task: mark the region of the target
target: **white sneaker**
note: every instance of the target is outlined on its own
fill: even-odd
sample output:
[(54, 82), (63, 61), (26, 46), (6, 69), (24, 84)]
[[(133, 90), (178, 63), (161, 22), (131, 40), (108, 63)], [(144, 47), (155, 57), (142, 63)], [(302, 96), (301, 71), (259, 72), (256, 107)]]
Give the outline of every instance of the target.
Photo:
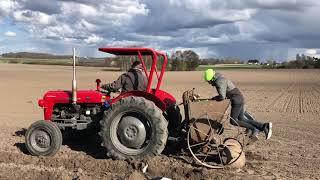
[(268, 123), (266, 123), (264, 128), (264, 132), (266, 137), (266, 140), (270, 139), (272, 135), (272, 123), (270, 122)]

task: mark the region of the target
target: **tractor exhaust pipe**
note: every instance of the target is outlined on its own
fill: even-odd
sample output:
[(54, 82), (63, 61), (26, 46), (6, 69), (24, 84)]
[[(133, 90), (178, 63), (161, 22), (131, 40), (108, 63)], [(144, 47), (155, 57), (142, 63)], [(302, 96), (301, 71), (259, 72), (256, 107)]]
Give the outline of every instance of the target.
[(77, 91), (76, 76), (76, 69), (75, 65), (76, 63), (75, 48), (73, 48), (73, 73), (72, 88), (72, 103), (75, 104), (77, 103)]

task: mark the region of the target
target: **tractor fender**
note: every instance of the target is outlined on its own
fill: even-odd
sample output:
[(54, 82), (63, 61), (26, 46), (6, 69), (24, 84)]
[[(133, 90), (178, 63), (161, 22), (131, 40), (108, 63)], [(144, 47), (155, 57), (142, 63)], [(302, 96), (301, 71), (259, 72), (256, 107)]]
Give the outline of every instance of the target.
[(155, 105), (159, 108), (164, 112), (165, 111), (169, 108), (175, 105), (176, 105), (176, 99), (170, 94), (166, 92), (161, 90), (157, 90), (157, 91), (153, 89), (151, 94), (144, 91), (130, 91), (122, 93), (110, 102), (111, 106), (114, 102), (115, 103), (121, 99), (132, 96), (142, 97), (155, 103)]

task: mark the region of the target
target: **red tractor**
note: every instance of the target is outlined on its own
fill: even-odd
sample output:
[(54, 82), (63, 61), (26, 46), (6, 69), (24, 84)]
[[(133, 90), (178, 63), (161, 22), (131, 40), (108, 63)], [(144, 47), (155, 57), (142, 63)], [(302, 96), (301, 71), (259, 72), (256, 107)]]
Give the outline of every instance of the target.
[[(111, 98), (110, 93), (100, 88), (101, 81), (96, 79), (96, 90), (77, 90), (75, 76), (75, 52), (74, 58), (72, 90), (47, 91), (43, 98), (38, 101), (39, 106), (44, 109), (44, 119), (33, 123), (28, 129), (25, 136), (27, 150), (33, 155), (49, 156), (56, 154), (62, 144), (62, 135), (61, 131), (66, 132), (73, 130), (95, 129), (101, 137), (102, 145), (106, 148), (108, 157), (115, 159), (140, 159), (159, 154), (164, 150), (169, 135), (171, 139), (189, 149), (190, 153), (198, 163), (211, 168), (221, 168), (225, 165), (237, 164), (240, 166), (244, 166), (244, 155), (241, 141), (241, 132), (237, 126), (235, 130), (228, 124), (230, 117), (226, 113), (229, 105), (229, 101), (218, 102), (207, 99), (197, 99), (193, 91), (186, 91), (183, 95), (183, 102), (185, 119), (181, 122), (181, 115), (175, 98), (170, 94), (160, 89), (161, 84), (167, 63), (167, 54), (148, 48), (99, 48), (100, 51), (116, 55), (138, 56), (148, 80), (146, 91), (132, 91), (120, 93), (117, 97)], [(149, 56), (152, 61), (150, 70), (148, 71), (145, 60)], [(155, 78), (157, 82), (153, 83)]]
[[(26, 133), (26, 146), (30, 153), (34, 155), (54, 155), (59, 149), (62, 143), (62, 135), (60, 129), (65, 131), (70, 129), (83, 130), (95, 123), (99, 123), (101, 128), (99, 134), (102, 138), (102, 144), (107, 149), (109, 157), (117, 159), (138, 158), (142, 158), (149, 155), (160, 154), (165, 147), (168, 136), (168, 119), (176, 105), (176, 101), (174, 97), (168, 93), (160, 89), (160, 87), (167, 63), (167, 55), (149, 48), (100, 48), (99, 50), (110, 54), (119, 55), (138, 56), (143, 66), (148, 82), (146, 91), (132, 91), (122, 93), (115, 98), (111, 99), (110, 93), (100, 89), (100, 79), (96, 80), (97, 85), (95, 90), (77, 90), (75, 76), (75, 59), (74, 62), (74, 77), (72, 85), (72, 91), (65, 90), (51, 91), (46, 92), (43, 98), (38, 101), (39, 106), (44, 109), (44, 120), (38, 121), (32, 124)], [(143, 57), (152, 56), (152, 63), (150, 71), (148, 71)], [(156, 66), (160, 57), (162, 61), (162, 68), (158, 71)], [(158, 82), (154, 88), (151, 85), (155, 78)]]

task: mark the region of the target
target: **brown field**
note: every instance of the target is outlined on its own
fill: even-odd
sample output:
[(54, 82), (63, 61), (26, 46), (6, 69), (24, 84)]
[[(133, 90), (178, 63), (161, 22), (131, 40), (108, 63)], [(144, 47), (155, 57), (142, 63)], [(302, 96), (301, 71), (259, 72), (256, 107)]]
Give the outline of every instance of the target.
[[(261, 134), (260, 141), (246, 148), (247, 163), (243, 169), (236, 172), (229, 170), (212, 170), (189, 164), (178, 158), (162, 155), (146, 161), (149, 165), (147, 174), (149, 177), (164, 176), (175, 179), (320, 179), (320, 136), (319, 132), (320, 122), (320, 70), (231, 70), (233, 71), (221, 71), (239, 86), (246, 98), (246, 107), (251, 112), (261, 121), (272, 121), (274, 125), (274, 132), (272, 138), (266, 142)], [(24, 144), (24, 130), (33, 122), (43, 118), (42, 110), (37, 105), (37, 100), (49, 89), (71, 89), (72, 67), (35, 65), (0, 64), (0, 107), (1, 111), (0, 122), (0, 179), (101, 179), (124, 178), (139, 179), (139, 162), (116, 161), (101, 158), (104, 152), (95, 143), (80, 135), (72, 141), (66, 141), (55, 157), (35, 157), (28, 154)], [(162, 89), (172, 93), (181, 103), (181, 95), (183, 91), (194, 87), (203, 97), (208, 97), (216, 94), (215, 90), (210, 86), (202, 81), (202, 72), (167, 72)], [(105, 83), (114, 80), (121, 72), (108, 72), (101, 68), (79, 67), (77, 73), (78, 89), (94, 89), (95, 85), (94, 80), (100, 77)]]

